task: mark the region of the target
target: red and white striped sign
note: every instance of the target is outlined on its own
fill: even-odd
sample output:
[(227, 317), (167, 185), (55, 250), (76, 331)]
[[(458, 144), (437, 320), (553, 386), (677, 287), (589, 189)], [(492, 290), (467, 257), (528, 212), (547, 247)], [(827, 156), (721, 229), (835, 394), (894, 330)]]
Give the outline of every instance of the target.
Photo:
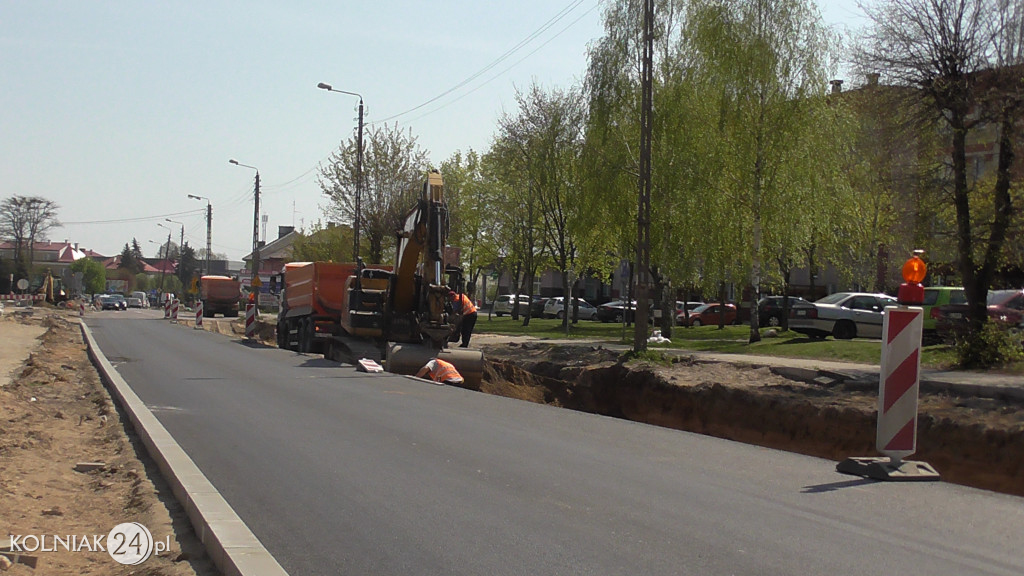
[(256, 305), (249, 303), (246, 304), (245, 321), (245, 338), (254, 338), (256, 331)]
[(170, 318), (170, 314), (171, 306), (172, 303), (170, 299), (166, 299), (164, 303), (164, 319), (168, 319)]
[(204, 312), (203, 307), (203, 303), (200, 299), (197, 303), (195, 314), (195, 322), (194, 329), (202, 329), (203, 325), (203, 320)]
[(41, 301), (45, 299), (45, 295), (39, 294), (16, 294), (11, 293), (0, 295), (0, 300), (29, 301)]
[(177, 323), (178, 317), (179, 307), (180, 303), (178, 299), (174, 299), (171, 303), (171, 323)]
[(916, 452), (916, 441), (920, 371), (920, 351), (922, 343), (923, 321), (923, 309), (918, 307), (899, 306), (885, 308), (883, 319), (883, 344), (881, 357), (876, 450), (894, 460), (899, 460)]

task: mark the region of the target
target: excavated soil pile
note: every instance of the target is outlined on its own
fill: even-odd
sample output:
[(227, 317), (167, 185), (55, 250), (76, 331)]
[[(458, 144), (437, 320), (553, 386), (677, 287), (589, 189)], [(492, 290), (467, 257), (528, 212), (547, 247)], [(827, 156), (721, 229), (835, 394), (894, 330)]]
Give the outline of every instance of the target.
[[(772, 373), (768, 368), (753, 368), (720, 363), (702, 363), (687, 357), (666, 365), (638, 362), (621, 363), (617, 353), (599, 347), (557, 346), (538, 344), (510, 344), (486, 348), (487, 365), (481, 391), (521, 399), (836, 460), (852, 456), (878, 455), (874, 449), (877, 393), (840, 385), (825, 386), (794, 381)], [(947, 481), (1017, 495), (1024, 495), (1024, 405), (1000, 399), (924, 394), (921, 399), (917, 453), (912, 458), (933, 464)]]

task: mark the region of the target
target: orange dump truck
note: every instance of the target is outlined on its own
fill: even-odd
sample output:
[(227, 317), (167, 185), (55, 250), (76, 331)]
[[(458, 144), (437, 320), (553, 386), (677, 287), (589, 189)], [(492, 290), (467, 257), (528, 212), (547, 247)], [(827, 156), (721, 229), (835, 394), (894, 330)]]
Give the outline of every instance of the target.
[(216, 313), (221, 313), (226, 317), (237, 317), (239, 313), (239, 303), (241, 296), (241, 281), (224, 276), (207, 275), (200, 278), (200, 298), (203, 304), (203, 316), (212, 318)]
[(278, 347), (306, 353), (317, 351), (322, 348), (321, 337), (338, 334), (342, 309), (345, 301), (346, 280), (356, 272), (356, 263), (313, 262), (287, 263), (284, 268), (283, 289), (277, 328)]

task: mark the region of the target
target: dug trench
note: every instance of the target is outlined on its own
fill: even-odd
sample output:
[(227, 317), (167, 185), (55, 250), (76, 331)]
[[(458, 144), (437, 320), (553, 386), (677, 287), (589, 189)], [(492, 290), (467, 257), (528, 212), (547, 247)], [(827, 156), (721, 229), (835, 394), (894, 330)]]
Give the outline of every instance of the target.
[[(839, 461), (851, 456), (874, 456), (877, 391), (861, 383), (838, 383), (822, 385), (791, 380), (762, 368), (703, 362), (684, 357), (670, 363), (624, 362), (616, 352), (597, 347), (513, 343), (485, 347), (487, 363), (480, 391), (514, 398), (712, 436)], [(920, 401), (917, 452), (911, 459), (926, 461), (938, 469), (945, 481), (1024, 497), (1024, 405), (1011, 399), (955, 396), (947, 394), (922, 394)]]

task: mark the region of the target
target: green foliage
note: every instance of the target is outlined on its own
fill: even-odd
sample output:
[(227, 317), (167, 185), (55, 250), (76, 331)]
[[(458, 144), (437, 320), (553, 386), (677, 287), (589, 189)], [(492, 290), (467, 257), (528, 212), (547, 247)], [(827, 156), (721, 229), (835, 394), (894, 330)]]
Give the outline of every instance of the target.
[(69, 266), (70, 270), (74, 272), (82, 272), (83, 276), (83, 289), (86, 293), (93, 294), (101, 293), (105, 290), (106, 271), (102, 264), (91, 258), (86, 257), (78, 259)]
[(151, 283), (151, 279), (146, 273), (140, 273), (135, 275), (134, 284), (135, 290), (148, 292), (152, 288)]
[(339, 262), (353, 262), (353, 231), (348, 225), (323, 224), (319, 219), (310, 229), (298, 237), (293, 245), (292, 260), (302, 262), (324, 261)]
[[(367, 263), (383, 264), (392, 255), (394, 232), (402, 227), (405, 214), (415, 206), (429, 164), (426, 152), (421, 149), (411, 131), (400, 130), (397, 123), (393, 125), (371, 125), (365, 129), (363, 148), (363, 184), (360, 200), (360, 227), (361, 255)], [(321, 190), (330, 197), (330, 203), (325, 210), (325, 216), (335, 222), (354, 223), (355, 203), (358, 178), (356, 136), (343, 143), (319, 169), (318, 178)], [(361, 253), (364, 245), (369, 251), (365, 254)]]
[(194, 275), (198, 277), (198, 272), (200, 268), (200, 263), (197, 258), (195, 250), (186, 241), (180, 251), (180, 258), (177, 269), (176, 274), (182, 285), (189, 286)]
[(1017, 329), (1013, 329), (990, 320), (985, 323), (981, 331), (977, 333), (967, 333), (957, 340), (955, 346), (958, 364), (961, 368), (990, 368), (1012, 363), (1024, 361), (1024, 335)]

